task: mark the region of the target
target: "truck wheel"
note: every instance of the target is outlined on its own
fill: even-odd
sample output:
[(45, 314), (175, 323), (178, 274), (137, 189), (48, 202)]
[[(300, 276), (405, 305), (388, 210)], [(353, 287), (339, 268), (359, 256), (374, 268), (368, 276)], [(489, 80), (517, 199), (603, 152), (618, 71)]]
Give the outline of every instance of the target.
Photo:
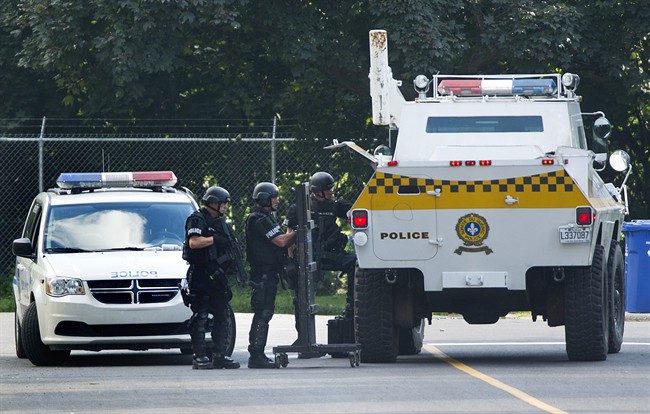
[(399, 344), (399, 355), (412, 355), (419, 354), (423, 345), (424, 330), (425, 324), (423, 319), (418, 326), (408, 329), (400, 329)]
[(370, 362), (395, 362), (398, 354), (398, 330), (393, 321), (393, 296), (392, 286), (385, 281), (383, 271), (357, 269), (355, 277), (355, 320), (357, 340), (361, 347), (361, 361), (365, 363)]
[(623, 255), (619, 243), (613, 240), (610, 249), (608, 264), (609, 300), (609, 342), (608, 353), (618, 353), (622, 347), (625, 318), (625, 272)]
[(15, 325), (15, 340), (16, 356), (21, 359), (23, 359), (27, 357), (23, 346), (20, 322), (16, 313), (14, 313)]
[(607, 359), (609, 333), (608, 288), (607, 278), (604, 260), (604, 246), (596, 245), (591, 266), (570, 269), (565, 280), (565, 325), (566, 351), (570, 360), (577, 361), (598, 361)]
[(28, 307), (23, 318), (22, 333), (23, 346), (27, 357), (35, 366), (53, 366), (60, 365), (66, 361), (70, 354), (70, 350), (51, 350), (49, 346), (43, 344), (41, 340), (37, 312), (36, 302), (32, 302)]
[(230, 304), (228, 304), (226, 310), (226, 328), (225, 351), (225, 355), (231, 356), (234, 350), (236, 338), (236, 324), (235, 315)]

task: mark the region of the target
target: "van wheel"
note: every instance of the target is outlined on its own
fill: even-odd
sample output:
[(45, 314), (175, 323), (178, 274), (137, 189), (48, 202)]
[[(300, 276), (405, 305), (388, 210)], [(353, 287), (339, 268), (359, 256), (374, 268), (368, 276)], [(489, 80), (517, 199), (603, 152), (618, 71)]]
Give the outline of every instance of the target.
[(577, 361), (598, 361), (607, 359), (609, 332), (609, 299), (607, 277), (604, 260), (604, 246), (596, 245), (591, 266), (570, 269), (565, 280), (565, 325), (566, 351), (570, 360)]
[(23, 345), (22, 340), (21, 328), (17, 313), (14, 313), (15, 325), (15, 340), (16, 356), (21, 359), (27, 358)]
[(423, 319), (415, 328), (406, 328), (400, 329), (399, 344), (399, 355), (414, 355), (420, 353), (423, 345), (424, 330), (425, 324)]
[(231, 356), (234, 350), (236, 338), (236, 324), (235, 315), (230, 304), (228, 304), (226, 310), (226, 327), (225, 350), (225, 355)]
[[(225, 353), (226, 356), (231, 356), (234, 350), (236, 338), (236, 324), (235, 315), (230, 304), (228, 304), (225, 311), (226, 321)], [(191, 345), (190, 346), (182, 347), (180, 349), (181, 354), (186, 355), (193, 355), (193, 349)], [(207, 341), (207, 354), (212, 356), (213, 350), (213, 345), (211, 340)], [(212, 329), (213, 319), (209, 317), (207, 330), (209, 333)]]
[(610, 249), (608, 262), (609, 302), (609, 344), (608, 351), (610, 354), (619, 352), (622, 346), (625, 320), (625, 268), (623, 256), (619, 243), (613, 240)]
[(70, 354), (70, 350), (61, 350), (53, 351), (48, 346), (43, 344), (41, 340), (37, 312), (36, 302), (32, 302), (28, 307), (23, 318), (22, 333), (22, 340), (26, 356), (35, 366), (51, 366), (60, 365), (66, 361)]
[(393, 321), (393, 292), (392, 285), (388, 284), (385, 280), (383, 271), (371, 271), (364, 269), (357, 269), (355, 276), (355, 323), (357, 340), (361, 347), (361, 362), (395, 362), (398, 354), (399, 332)]

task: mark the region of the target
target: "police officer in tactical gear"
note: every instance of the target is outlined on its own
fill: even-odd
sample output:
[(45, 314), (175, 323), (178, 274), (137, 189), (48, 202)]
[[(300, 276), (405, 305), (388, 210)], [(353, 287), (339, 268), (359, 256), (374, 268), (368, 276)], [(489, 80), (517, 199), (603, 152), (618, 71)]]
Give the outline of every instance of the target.
[[(348, 242), (348, 238), (341, 230), (337, 222), (338, 218), (348, 221), (347, 215), (353, 203), (335, 199), (333, 188), (335, 181), (329, 173), (321, 171), (313, 174), (310, 180), (310, 195), (311, 217), (316, 227), (312, 231), (312, 237), (315, 260), (318, 262), (319, 270), (340, 271), (347, 275), (348, 288), (346, 298), (346, 308), (342, 317), (349, 319), (353, 318), (354, 294), (354, 282), (356, 262), (356, 254), (346, 252), (345, 248)], [(289, 208), (284, 224), (291, 228), (297, 227), (297, 215), (295, 204)]]
[(248, 350), (250, 354), (248, 368), (275, 368), (274, 361), (264, 354), (268, 336), (269, 322), (274, 314), (275, 302), (280, 273), (284, 264), (287, 248), (295, 241), (296, 233), (292, 229), (286, 233), (282, 230), (273, 214), (278, 209), (279, 199), (279, 192), (277, 186), (268, 182), (263, 182), (256, 185), (252, 197), (255, 203), (246, 221), (246, 235), (247, 259), (250, 265), (251, 305), (254, 314), (249, 334), (249, 343)]
[[(204, 207), (190, 215), (186, 222), (186, 238), (183, 256), (190, 264), (187, 275), (190, 289), (190, 307), (193, 313), (190, 331), (194, 353), (192, 364), (193, 369), (232, 369), (239, 368), (240, 364), (224, 355), (227, 330), (226, 309), (232, 295), (226, 276), (218, 261), (220, 253), (231, 241), (223, 234), (221, 220), (231, 200), (228, 191), (221, 187), (213, 186), (208, 188), (202, 199)], [(212, 361), (208, 358), (205, 337), (209, 314), (213, 314), (213, 324), (211, 334), (213, 345)]]

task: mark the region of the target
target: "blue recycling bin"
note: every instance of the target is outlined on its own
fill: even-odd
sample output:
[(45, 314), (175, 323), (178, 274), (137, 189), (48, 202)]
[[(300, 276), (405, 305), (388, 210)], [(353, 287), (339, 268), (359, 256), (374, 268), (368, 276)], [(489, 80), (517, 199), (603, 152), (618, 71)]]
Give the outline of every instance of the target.
[(626, 292), (626, 311), (634, 313), (643, 313), (650, 312), (650, 220), (631, 220), (633, 221), (623, 223), (622, 230), (625, 236)]

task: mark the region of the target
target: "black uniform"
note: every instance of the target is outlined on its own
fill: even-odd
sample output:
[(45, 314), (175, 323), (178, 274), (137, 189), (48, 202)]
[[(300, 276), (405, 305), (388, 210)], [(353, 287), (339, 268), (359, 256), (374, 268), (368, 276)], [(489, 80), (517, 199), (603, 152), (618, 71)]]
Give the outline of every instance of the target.
[[(193, 313), (192, 321), (190, 330), (195, 358), (206, 357), (206, 349), (205, 334), (208, 324), (208, 315), (213, 314), (213, 324), (211, 333), (214, 353), (220, 356), (225, 352), (226, 320), (226, 309), (232, 294), (225, 274), (218, 263), (219, 253), (229, 242), (228, 238), (223, 235), (221, 219), (212, 217), (206, 209), (202, 208), (188, 217), (186, 224), (186, 238), (184, 256), (190, 264), (188, 271), (188, 278), (190, 290), (190, 307)], [(189, 249), (189, 238), (194, 235), (214, 237), (215, 245), (200, 249)]]
[[(341, 200), (330, 200), (318, 201), (312, 193), (310, 201), (311, 209), (311, 217), (316, 227), (312, 231), (312, 237), (314, 253), (314, 257), (319, 266), (319, 270), (341, 271), (347, 275), (348, 289), (346, 299), (347, 303), (345, 316), (353, 317), (354, 291), (354, 281), (356, 262), (356, 254), (346, 252), (345, 248), (348, 242), (348, 237), (342, 231), (337, 222), (337, 218), (348, 220), (347, 212), (352, 208), (352, 203)], [(284, 224), (293, 229), (297, 226), (297, 217), (296, 206), (292, 205), (289, 209)]]
[(251, 356), (263, 356), (268, 336), (269, 322), (273, 317), (279, 277), (286, 255), (286, 249), (275, 246), (271, 240), (284, 233), (273, 215), (256, 205), (246, 221), (246, 233), (247, 259), (250, 265), (250, 283), (252, 288), (251, 301), (252, 310), (254, 314), (249, 335), (249, 345), (248, 349)]

